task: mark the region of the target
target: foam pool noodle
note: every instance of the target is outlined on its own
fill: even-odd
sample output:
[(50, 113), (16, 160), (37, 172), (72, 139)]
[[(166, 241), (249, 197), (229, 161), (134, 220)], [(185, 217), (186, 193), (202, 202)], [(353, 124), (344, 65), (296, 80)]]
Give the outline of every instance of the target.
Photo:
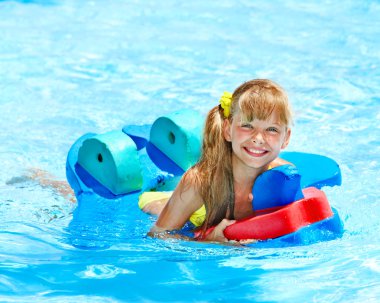
[(151, 128), (150, 135), (150, 142), (182, 169), (185, 171), (197, 162), (200, 156), (201, 148), (201, 136), (203, 124), (203, 118), (198, 112), (190, 110), (183, 110), (161, 117), (154, 122)]
[(121, 131), (112, 131), (107, 133), (98, 135), (85, 140), (79, 150), (78, 155), (78, 164), (82, 166), (88, 173), (100, 183), (111, 191), (115, 195), (130, 193), (141, 189), (143, 182), (142, 174), (136, 146), (133, 140)]

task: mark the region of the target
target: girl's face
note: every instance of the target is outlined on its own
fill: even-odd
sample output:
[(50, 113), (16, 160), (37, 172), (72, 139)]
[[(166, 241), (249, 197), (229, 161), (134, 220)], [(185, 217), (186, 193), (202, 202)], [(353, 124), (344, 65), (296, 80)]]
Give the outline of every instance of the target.
[(281, 123), (277, 112), (273, 112), (268, 118), (267, 120), (255, 120), (248, 122), (243, 121), (240, 113), (235, 114), (231, 123), (227, 118), (224, 123), (224, 136), (226, 140), (232, 143), (233, 157), (246, 166), (257, 169), (265, 169), (273, 160), (277, 158), (281, 150), (287, 146), (290, 138), (291, 130)]

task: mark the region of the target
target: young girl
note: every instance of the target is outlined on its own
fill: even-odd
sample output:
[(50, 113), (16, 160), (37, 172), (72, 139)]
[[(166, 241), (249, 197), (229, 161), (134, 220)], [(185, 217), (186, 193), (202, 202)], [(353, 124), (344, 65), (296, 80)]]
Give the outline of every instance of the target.
[[(168, 201), (164, 199), (150, 202), (142, 209), (147, 212), (159, 214), (158, 219), (149, 234), (154, 237), (170, 237), (174, 234), (169, 231), (180, 230), (195, 212), (204, 206), (206, 214), (200, 228), (203, 240), (223, 242), (229, 241), (223, 236), (223, 230), (229, 225), (238, 220), (254, 214), (252, 203), (255, 203), (251, 191), (256, 178), (265, 171), (274, 167), (289, 163), (277, 157), (281, 150), (288, 145), (291, 133), (290, 125), (292, 121), (290, 108), (285, 91), (277, 84), (270, 80), (256, 79), (244, 83), (237, 88), (232, 95), (227, 93), (222, 96), (220, 104), (211, 109), (206, 120), (203, 137), (202, 154), (199, 162), (187, 171), (184, 175)], [(206, 235), (206, 230), (212, 226), (216, 226), (212, 232)]]

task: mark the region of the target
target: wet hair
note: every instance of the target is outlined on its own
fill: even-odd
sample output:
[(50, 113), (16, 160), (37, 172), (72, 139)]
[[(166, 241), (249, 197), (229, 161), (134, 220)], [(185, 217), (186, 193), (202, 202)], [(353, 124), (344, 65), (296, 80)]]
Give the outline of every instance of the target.
[[(183, 184), (190, 184), (185, 181), (189, 180), (198, 190), (204, 202), (206, 209), (206, 219), (202, 227), (202, 231), (205, 232), (207, 228), (220, 222), (225, 218), (230, 219), (234, 219), (234, 190), (232, 166), (232, 147), (231, 142), (225, 141), (223, 129), (224, 119), (223, 109), (218, 105), (211, 109), (207, 116), (203, 134), (202, 153), (199, 162), (188, 171), (182, 180)], [(242, 118), (247, 121), (253, 121), (254, 119), (265, 120), (275, 111), (278, 113), (281, 123), (288, 127), (292, 122), (292, 117), (287, 95), (285, 91), (277, 84), (270, 80), (262, 79), (256, 79), (244, 83), (235, 90), (232, 96), (231, 112), (228, 118), (231, 122), (239, 112)]]

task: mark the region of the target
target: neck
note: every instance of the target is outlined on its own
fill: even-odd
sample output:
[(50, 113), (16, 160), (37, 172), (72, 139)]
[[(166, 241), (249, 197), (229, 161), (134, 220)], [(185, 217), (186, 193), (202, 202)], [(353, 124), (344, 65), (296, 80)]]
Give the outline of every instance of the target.
[(245, 218), (254, 214), (252, 203), (253, 196), (252, 195), (252, 188), (255, 181), (259, 174), (260, 174), (267, 169), (267, 167), (255, 168), (249, 167), (240, 162), (241, 161), (233, 156), (232, 167), (234, 182), (234, 218), (239, 220)]
[(268, 170), (269, 164), (264, 167), (256, 168), (249, 167), (241, 163), (240, 160), (233, 156), (232, 159), (232, 168), (234, 179), (234, 183), (235, 187), (238, 186), (241, 188), (245, 188), (247, 187), (252, 188), (254, 182), (259, 175), (265, 171)]

